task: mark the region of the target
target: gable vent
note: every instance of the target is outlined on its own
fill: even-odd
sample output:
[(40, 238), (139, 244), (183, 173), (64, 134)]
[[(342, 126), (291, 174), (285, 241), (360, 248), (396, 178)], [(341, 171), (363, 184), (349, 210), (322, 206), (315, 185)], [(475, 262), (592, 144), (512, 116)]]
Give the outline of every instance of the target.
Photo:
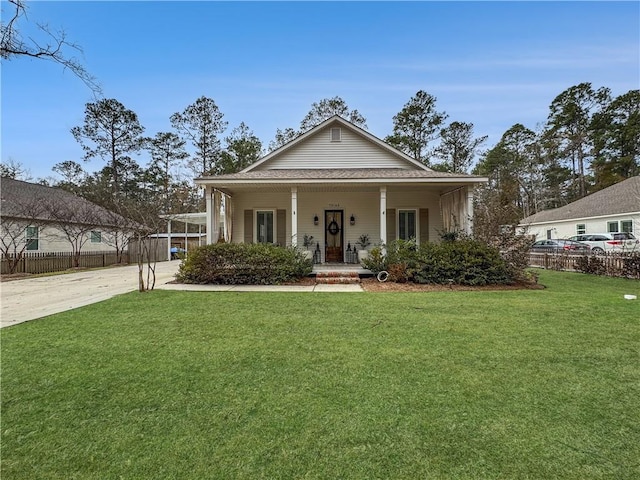
[(341, 128), (331, 128), (331, 141), (334, 142), (340, 142), (341, 140)]

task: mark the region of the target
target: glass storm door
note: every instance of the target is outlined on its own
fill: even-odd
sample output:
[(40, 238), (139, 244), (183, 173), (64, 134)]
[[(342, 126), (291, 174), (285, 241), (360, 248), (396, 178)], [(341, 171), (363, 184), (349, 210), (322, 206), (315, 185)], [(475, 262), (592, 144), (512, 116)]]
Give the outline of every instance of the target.
[(325, 210), (325, 261), (328, 263), (341, 263), (344, 261), (343, 252), (343, 210)]

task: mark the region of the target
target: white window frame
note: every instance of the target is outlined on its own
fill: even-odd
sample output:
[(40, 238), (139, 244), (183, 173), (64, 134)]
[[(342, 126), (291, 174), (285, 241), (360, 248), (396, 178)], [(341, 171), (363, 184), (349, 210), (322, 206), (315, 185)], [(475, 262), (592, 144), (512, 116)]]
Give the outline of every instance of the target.
[(98, 230), (96, 230), (90, 232), (90, 243), (94, 244), (101, 243), (102, 243), (102, 232)]
[[(342, 138), (342, 129), (339, 127), (334, 127), (330, 129), (330, 136), (331, 142), (341, 142)], [(337, 136), (336, 134), (334, 138), (334, 133), (336, 133), (337, 131)]]
[[(608, 221), (607, 224), (607, 233), (616, 233), (620, 232), (619, 227), (619, 222), (617, 221)], [(615, 230), (611, 230), (611, 226), (612, 226), (615, 225)]]
[[(409, 207), (407, 208), (397, 208), (396, 213), (396, 239), (400, 241), (400, 216), (402, 212), (413, 212), (415, 217), (415, 229), (413, 237), (418, 245), (419, 241), (419, 234), (420, 230), (419, 219), (419, 208), (415, 207)], [(409, 240), (408, 238), (404, 240)]]
[[(277, 208), (258, 208), (254, 209), (253, 222), (253, 243), (268, 243), (275, 244), (277, 241)], [(273, 222), (273, 233), (272, 231), (273, 238), (273, 242), (259, 242), (258, 239), (259, 238), (257, 221), (259, 213), (266, 213), (269, 212), (272, 214)]]
[[(634, 230), (633, 219), (628, 219), (630, 220), (621, 220), (620, 223), (620, 231), (623, 232), (634, 233)], [(630, 228), (629, 230), (625, 230), (624, 224), (630, 224)]]
[[(26, 246), (25, 251), (40, 251), (40, 227), (31, 225), (30, 225), (25, 228), (25, 238)], [(29, 236), (29, 229), (35, 229), (36, 236)], [(30, 248), (30, 244), (34, 239), (36, 243), (36, 248)]]
[(577, 235), (581, 235), (586, 234), (586, 224), (582, 223), (584, 224), (576, 224), (576, 233)]

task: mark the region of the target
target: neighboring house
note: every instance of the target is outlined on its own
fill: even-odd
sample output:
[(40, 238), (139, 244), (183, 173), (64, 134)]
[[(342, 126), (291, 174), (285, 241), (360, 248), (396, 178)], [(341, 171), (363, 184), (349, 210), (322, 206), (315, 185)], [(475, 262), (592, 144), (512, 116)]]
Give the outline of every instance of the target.
[(128, 240), (129, 232), (128, 228), (132, 223), (120, 216), (71, 193), (60, 189), (7, 178), (0, 178), (1, 203), (0, 214), (1, 219), (0, 242), (2, 253), (14, 255), (26, 252), (70, 252), (111, 251), (124, 249)]
[(372, 244), (386, 244), (392, 240), (415, 238), (418, 243), (440, 241), (441, 232), (456, 230), (471, 231), (474, 186), (487, 182), (486, 178), (469, 175), (436, 172), (339, 116), (334, 116), (259, 160), (239, 173), (197, 178), (195, 183), (206, 188), (207, 212), (207, 243), (214, 243), (218, 240), (208, 232), (217, 232), (218, 216), (223, 204), (224, 241), (252, 243), (265, 242), (283, 245), (302, 245), (303, 235), (313, 235), (315, 247), (321, 249), (321, 262), (344, 262), (347, 246), (354, 246), (361, 234), (368, 234)]
[(538, 239), (558, 238), (562, 239), (581, 234), (623, 232), (640, 233), (640, 175), (623, 181), (566, 205), (552, 210), (542, 211), (523, 219), (519, 226)]

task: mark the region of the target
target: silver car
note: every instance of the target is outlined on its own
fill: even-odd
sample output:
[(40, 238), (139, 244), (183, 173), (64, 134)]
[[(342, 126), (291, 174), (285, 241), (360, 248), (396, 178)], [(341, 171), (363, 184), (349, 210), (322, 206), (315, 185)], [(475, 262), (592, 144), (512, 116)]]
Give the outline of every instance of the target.
[(639, 241), (632, 233), (624, 232), (619, 232), (615, 233), (606, 233), (584, 234), (573, 236), (568, 239), (586, 244), (591, 247), (592, 254), (602, 254), (606, 252), (628, 252), (640, 249)]

